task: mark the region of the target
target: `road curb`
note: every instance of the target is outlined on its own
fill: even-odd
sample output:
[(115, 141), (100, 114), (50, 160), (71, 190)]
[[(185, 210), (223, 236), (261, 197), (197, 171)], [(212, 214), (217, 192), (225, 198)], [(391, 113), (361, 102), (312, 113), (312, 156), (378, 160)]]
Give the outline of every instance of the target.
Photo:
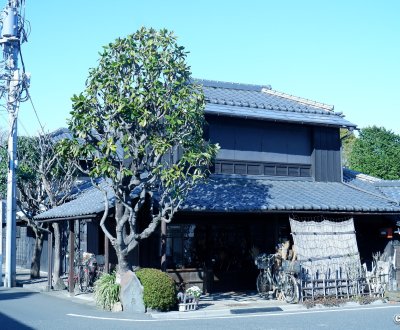
[(208, 310), (200, 310), (184, 312), (175, 311), (167, 312), (153, 312), (148, 314), (154, 319), (180, 319), (199, 318), (220, 317), (240, 315), (245, 315), (265, 313), (272, 313), (290, 311), (296, 311), (307, 310), (304, 306), (300, 305), (274, 306), (258, 306), (248, 306), (244, 307)]

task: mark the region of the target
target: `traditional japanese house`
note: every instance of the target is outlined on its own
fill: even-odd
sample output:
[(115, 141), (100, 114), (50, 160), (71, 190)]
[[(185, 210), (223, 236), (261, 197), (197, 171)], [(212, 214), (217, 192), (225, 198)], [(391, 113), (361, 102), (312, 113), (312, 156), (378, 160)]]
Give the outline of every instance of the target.
[[(373, 251), (381, 251), (393, 237), (393, 231), (396, 227), (396, 217), (400, 214), (399, 199), (392, 196), (384, 181), (366, 177), (351, 171), (343, 171), (341, 164), (341, 146), (340, 129), (354, 130), (356, 125), (346, 120), (342, 114), (335, 112), (332, 106), (275, 91), (269, 86), (252, 85), (200, 80), (206, 99), (205, 115), (207, 123), (205, 138), (221, 146), (217, 156), (208, 182), (197, 186), (190, 193), (171, 223), (166, 226), (166, 248), (163, 256), (166, 260), (166, 269), (178, 280), (204, 285), (204, 290), (213, 291), (240, 289), (254, 289), (257, 272), (251, 251), (274, 252), (278, 243), (292, 240), (293, 234), (289, 220), (318, 222), (323, 219), (337, 221), (353, 219), (358, 245), (357, 258), (368, 259)], [(81, 247), (97, 254), (104, 252), (104, 236), (97, 222), (102, 211), (102, 205), (95, 196), (96, 191), (92, 189), (68, 204), (41, 214), (37, 218), (43, 220), (72, 219), (81, 220)], [(141, 267), (160, 267), (161, 250), (160, 231), (141, 243), (134, 257)], [(327, 235), (327, 240), (338, 239)], [(110, 260), (116, 260), (110, 254)]]

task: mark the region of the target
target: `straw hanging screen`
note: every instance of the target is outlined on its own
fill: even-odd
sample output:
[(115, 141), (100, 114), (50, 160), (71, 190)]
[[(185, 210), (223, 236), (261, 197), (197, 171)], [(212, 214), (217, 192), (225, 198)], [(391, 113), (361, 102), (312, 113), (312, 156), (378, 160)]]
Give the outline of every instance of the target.
[(296, 219), (290, 218), (290, 224), (294, 243), (298, 258), (306, 275), (312, 278), (321, 278), (330, 279), (341, 278), (354, 279), (359, 276), (361, 267), (355, 232), (354, 223), (352, 218), (341, 221), (333, 221), (325, 219), (321, 221), (317, 221), (310, 219)]

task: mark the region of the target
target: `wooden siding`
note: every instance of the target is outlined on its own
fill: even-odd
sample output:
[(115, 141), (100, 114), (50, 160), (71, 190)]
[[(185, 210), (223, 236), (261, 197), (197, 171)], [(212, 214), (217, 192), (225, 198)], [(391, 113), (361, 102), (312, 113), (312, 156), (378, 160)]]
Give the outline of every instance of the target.
[(340, 147), (340, 137), (338, 128), (315, 127), (313, 132), (314, 148), (312, 155), (312, 166), (313, 176), (316, 181), (331, 182), (340, 182), (342, 178)]
[[(340, 137), (338, 128), (288, 124), (249, 120), (208, 116), (207, 120), (209, 124), (207, 131), (207, 137), (214, 143), (219, 143), (221, 148), (216, 158), (216, 172), (221, 173), (248, 174), (253, 170), (253, 175), (273, 175), (296, 176), (304, 164), (308, 170), (297, 176), (312, 176), (316, 181), (331, 182), (340, 182), (342, 178), (341, 168)], [(263, 172), (260, 164), (272, 164), (282, 164), (283, 168), (276, 166), (270, 174), (267, 167)], [(254, 164), (253, 168), (249, 168), (249, 164)], [(260, 167), (257, 170), (257, 163)]]
[(214, 143), (219, 143), (221, 148), (216, 159), (227, 159), (235, 161), (264, 162), (268, 162), (288, 164), (311, 164), (312, 144), (311, 128), (307, 126), (265, 122), (260, 122), (252, 120), (242, 120), (230, 118), (212, 117), (208, 117), (207, 120), (209, 124), (209, 138)]

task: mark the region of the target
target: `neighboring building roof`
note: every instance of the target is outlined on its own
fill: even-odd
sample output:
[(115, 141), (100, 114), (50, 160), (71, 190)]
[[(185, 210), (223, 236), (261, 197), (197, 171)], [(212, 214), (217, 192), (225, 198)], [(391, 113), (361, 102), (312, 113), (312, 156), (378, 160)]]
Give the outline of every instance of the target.
[(397, 181), (383, 181), (375, 183), (375, 187), (382, 193), (392, 199), (396, 200), (400, 203), (400, 181), (396, 180)]
[(371, 176), (352, 170), (345, 168), (343, 168), (343, 182), (351, 185), (358, 188), (375, 194), (380, 192), (376, 189), (375, 184), (377, 182), (382, 181), (381, 179)]
[[(35, 220), (42, 220), (62, 218), (68, 218), (79, 217), (87, 215), (95, 215), (105, 210), (104, 203), (104, 196), (102, 191), (90, 184), (85, 186), (81, 193), (76, 194), (76, 198), (60, 206), (41, 213), (35, 216)], [(113, 191), (104, 181), (100, 183), (101, 189), (106, 189), (110, 207), (113, 207), (115, 202), (115, 197)]]
[(58, 142), (58, 141), (66, 139), (70, 140), (74, 137), (68, 128), (60, 128), (50, 133), (51, 139), (52, 137), (53, 142)]
[(205, 113), (235, 117), (298, 123), (307, 124), (314, 124), (330, 126), (354, 128), (356, 125), (344, 119), (342, 113), (334, 112), (332, 106), (283, 93), (272, 90), (270, 86), (254, 85), (230, 83), (206, 80), (195, 80), (198, 84), (202, 85), (206, 100), (206, 106)]
[(355, 186), (361, 189), (366, 190), (370, 192), (383, 194), (385, 196), (400, 203), (400, 180), (384, 180), (355, 171), (345, 168), (343, 171), (343, 181), (347, 183)]

